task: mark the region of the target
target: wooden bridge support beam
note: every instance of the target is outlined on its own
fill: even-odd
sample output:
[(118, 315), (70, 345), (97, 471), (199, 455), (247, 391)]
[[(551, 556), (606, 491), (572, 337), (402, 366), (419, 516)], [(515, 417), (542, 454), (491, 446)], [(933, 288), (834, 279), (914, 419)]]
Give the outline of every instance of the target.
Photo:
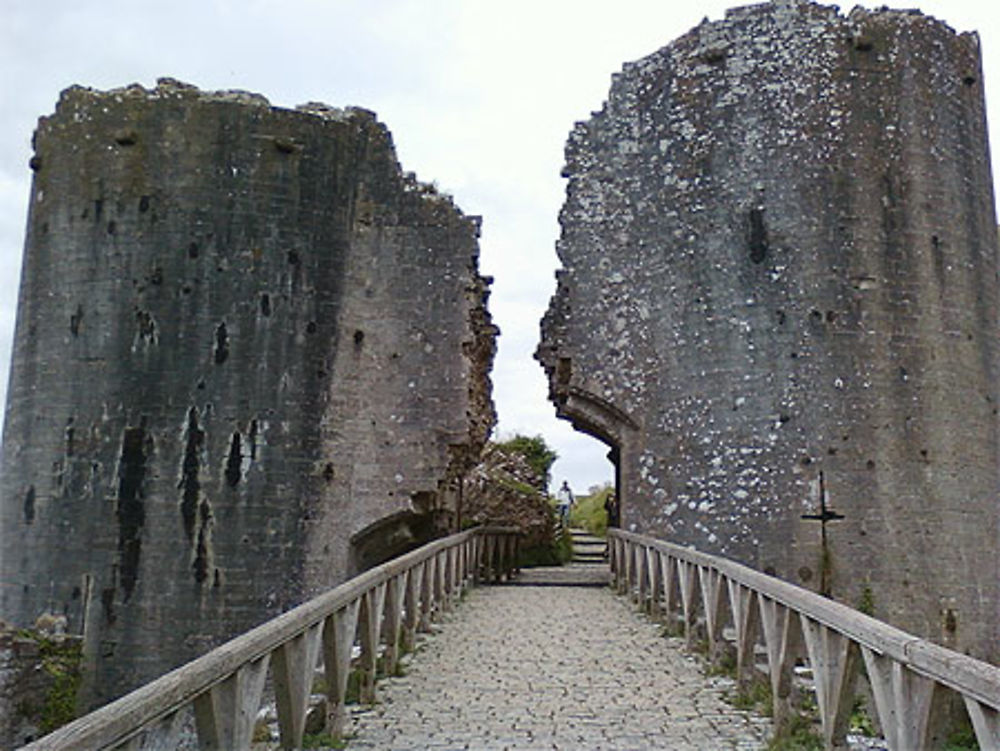
[(973, 726), (979, 746), (982, 751), (1000, 751), (1000, 711), (984, 704), (970, 697), (964, 696), (965, 704)]
[(384, 668), (386, 676), (395, 674), (400, 654), (400, 648), (402, 636), (402, 623), (405, 594), (408, 584), (409, 574), (405, 572), (392, 578), (387, 581), (384, 623), (382, 632)]
[(323, 624), (318, 623), (279, 647), (273, 654), (272, 671), (282, 749), (294, 749), (301, 747), (309, 701), (322, 638)]
[(360, 693), (360, 701), (365, 704), (373, 704), (375, 700), (375, 687), (377, 671), (379, 636), (387, 586), (383, 583), (365, 593), (361, 598), (361, 611), (359, 623), (361, 653), (360, 658), (361, 682)]
[(270, 655), (266, 655), (254, 661), (245, 664), (227, 678), (194, 699), (194, 708), (199, 745), (202, 751), (225, 751), (248, 748), (252, 739), (253, 729), (265, 682)]
[(711, 664), (716, 664), (720, 661), (722, 653), (722, 629), (724, 624), (722, 617), (723, 610), (722, 605), (724, 594), (721, 574), (713, 568), (706, 566), (698, 566), (697, 570), (704, 613), (707, 639), (709, 648), (708, 655)]
[(935, 683), (913, 672), (895, 660), (878, 654), (868, 647), (862, 647), (862, 653), (874, 697), (879, 719), (888, 745), (892, 750), (919, 749), (926, 747), (931, 706)]
[(752, 681), (754, 670), (754, 652), (757, 640), (760, 619), (755, 600), (757, 596), (752, 589), (730, 579), (726, 580), (735, 634), (735, 641), (737, 664), (737, 682), (742, 690), (747, 689)]
[(806, 616), (801, 614), (801, 626), (808, 653), (822, 726), (823, 740), (827, 749), (839, 748), (845, 746), (845, 738), (848, 727), (855, 681), (857, 674), (858, 647), (847, 637)]
[(358, 599), (332, 614), (325, 619), (323, 631), (323, 652), (327, 692), (327, 712), (326, 729), (336, 739), (342, 738), (346, 723), (346, 696), (351, 667), (352, 650), (356, 634), (361, 601)]
[(794, 694), (793, 677), (794, 665), (800, 651), (801, 639), (801, 630), (799, 619), (792, 610), (780, 603), (766, 596), (758, 596), (761, 623), (768, 657), (769, 674), (772, 696), (773, 719), (777, 729), (788, 723), (793, 715), (796, 698)]

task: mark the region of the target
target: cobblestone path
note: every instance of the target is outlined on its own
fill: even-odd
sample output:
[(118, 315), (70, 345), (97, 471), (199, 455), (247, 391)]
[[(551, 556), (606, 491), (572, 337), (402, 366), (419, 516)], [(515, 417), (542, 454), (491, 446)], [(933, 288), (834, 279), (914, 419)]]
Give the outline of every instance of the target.
[(402, 751), (432, 749), (509, 750), (611, 750), (666, 749), (673, 751), (706, 751), (762, 748), (771, 727), (768, 721), (733, 708), (720, 698), (732, 681), (704, 676), (695, 658), (683, 654), (680, 640), (662, 638), (660, 626), (633, 611), (629, 603), (606, 588), (505, 586), (477, 588), (439, 622), (439, 632), (424, 640), (409, 661), (406, 676), (379, 681), (377, 702), (374, 707), (354, 709), (349, 750)]

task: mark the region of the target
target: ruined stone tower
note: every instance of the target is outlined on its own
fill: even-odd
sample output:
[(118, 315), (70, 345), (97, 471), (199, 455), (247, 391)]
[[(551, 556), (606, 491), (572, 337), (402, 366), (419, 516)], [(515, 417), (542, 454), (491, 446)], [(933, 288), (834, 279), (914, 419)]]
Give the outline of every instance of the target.
[(76, 87), (63, 92), (55, 114), (41, 120), (35, 138), (34, 177), (5, 430), (0, 527), (0, 616), (26, 626), (44, 611), (67, 614), (71, 631), (84, 634), (95, 703), (113, 697), (343, 579), (359, 567), (448, 529), (461, 477), (477, 456), (494, 421), (488, 376), (496, 333), (485, 306), (489, 280), (478, 275), (478, 218), (464, 216), (449, 199), (400, 172), (389, 133), (369, 111), (306, 105), (295, 111), (273, 108), (259, 95), (205, 91), (164, 79), (153, 91), (136, 86), (104, 93)]
[(559, 414), (611, 445), (618, 467), (624, 526), (734, 558), (850, 603), (871, 602), (878, 617), (980, 657), (996, 660), (998, 615), (997, 244), (978, 40), (917, 12), (853, 10), (847, 17), (831, 7), (785, 0), (731, 10), (722, 21), (704, 24), (616, 75), (605, 108), (574, 128), (566, 149), (568, 185), (558, 250), (563, 265), (538, 349)]

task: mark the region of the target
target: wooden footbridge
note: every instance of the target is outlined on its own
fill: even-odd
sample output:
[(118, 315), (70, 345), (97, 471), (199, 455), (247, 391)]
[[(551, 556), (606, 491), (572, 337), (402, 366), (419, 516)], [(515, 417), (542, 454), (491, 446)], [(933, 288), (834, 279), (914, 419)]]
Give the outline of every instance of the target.
[[(345, 728), (348, 679), (353, 670), (361, 675), (361, 701), (374, 701), (378, 673), (392, 674), (401, 649), (411, 648), (418, 631), (429, 629), (432, 620), (455, 606), (466, 587), (509, 581), (516, 577), (517, 535), (510, 529), (475, 529), (441, 539), (369, 571), (223, 645), (200, 658), (29, 745), (24, 751), (109, 749), (128, 751), (164, 746), (151, 739), (174, 735), (191, 714), (199, 749), (250, 749), (256, 719), (267, 686), (276, 700), (281, 749), (301, 749), (316, 669), (321, 665), (325, 675), (327, 733), (337, 737)], [(886, 747), (899, 751), (925, 749), (937, 718), (931, 704), (936, 692), (950, 692), (967, 711), (980, 749), (1000, 750), (1000, 669), (911, 635), (826, 598), (722, 558), (620, 530), (610, 530), (608, 549), (613, 586), (653, 616), (682, 633), (689, 644), (707, 643), (709, 660), (718, 662), (735, 653), (737, 681), (744, 683), (760, 678), (762, 657), (764, 678), (771, 690), (775, 726), (789, 722), (796, 711), (793, 670), (808, 667), (825, 747), (841, 747), (858, 680), (867, 679)]]

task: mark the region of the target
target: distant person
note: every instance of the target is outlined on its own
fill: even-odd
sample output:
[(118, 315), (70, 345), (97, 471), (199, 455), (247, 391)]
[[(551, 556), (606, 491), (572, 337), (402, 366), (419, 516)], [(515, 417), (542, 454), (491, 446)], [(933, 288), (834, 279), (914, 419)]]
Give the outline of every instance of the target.
[(608, 495), (605, 501), (604, 506), (607, 516), (607, 527), (616, 528), (619, 526), (619, 511), (617, 499), (614, 491), (611, 491)]
[(574, 502), (574, 497), (572, 491), (568, 485), (568, 481), (564, 480), (556, 495), (559, 515), (561, 524), (566, 527), (570, 509)]

